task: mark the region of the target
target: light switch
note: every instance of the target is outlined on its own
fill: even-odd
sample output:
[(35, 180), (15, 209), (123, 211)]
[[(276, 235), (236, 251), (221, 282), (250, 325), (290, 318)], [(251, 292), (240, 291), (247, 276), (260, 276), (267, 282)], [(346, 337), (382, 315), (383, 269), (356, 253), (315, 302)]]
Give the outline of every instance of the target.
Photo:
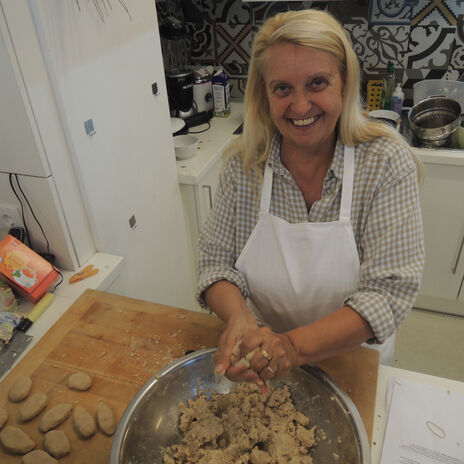
[(96, 132), (94, 128), (93, 120), (91, 119), (86, 120), (84, 123), (85, 130), (87, 135), (91, 136), (95, 134)]

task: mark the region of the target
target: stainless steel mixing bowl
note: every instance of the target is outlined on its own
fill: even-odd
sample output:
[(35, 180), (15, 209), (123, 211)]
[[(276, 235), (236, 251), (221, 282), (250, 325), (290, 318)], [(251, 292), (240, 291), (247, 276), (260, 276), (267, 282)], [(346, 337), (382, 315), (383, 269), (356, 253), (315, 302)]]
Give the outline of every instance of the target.
[[(176, 443), (180, 443), (182, 438), (177, 426), (179, 417), (178, 403), (196, 397), (200, 389), (209, 388), (219, 393), (228, 393), (234, 384), (221, 376), (219, 382), (214, 372), (214, 347), (195, 352), (177, 360), (162, 370), (146, 383), (129, 404), (117, 427), (112, 446), (110, 464), (158, 464), (163, 462), (163, 454), (166, 447)], [(319, 441), (311, 453), (315, 464), (334, 462), (334, 452), (339, 456), (338, 462), (354, 464), (370, 464), (370, 446), (362, 420), (354, 404), (345, 392), (326, 374), (320, 369), (310, 366), (304, 366), (295, 370), (284, 380), (273, 382), (274, 386), (280, 387), (289, 385), (296, 408), (310, 418), (311, 423), (324, 431), (327, 439)]]

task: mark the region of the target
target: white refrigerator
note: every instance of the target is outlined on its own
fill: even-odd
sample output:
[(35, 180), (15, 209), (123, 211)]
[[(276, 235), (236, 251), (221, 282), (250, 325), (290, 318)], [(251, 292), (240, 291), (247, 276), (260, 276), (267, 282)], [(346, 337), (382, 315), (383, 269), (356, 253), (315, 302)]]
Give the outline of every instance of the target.
[[(154, 0), (105, 1), (65, 0), (0, 0), (0, 210), (11, 205), (20, 206), (10, 186), (10, 179), (20, 184), (46, 234), (58, 266), (67, 269), (78, 269), (97, 251), (124, 256), (125, 267), (110, 292), (190, 309), (194, 309), (194, 278), (191, 274), (185, 224), (178, 182), (155, 6)], [(25, 202), (26, 224), (36, 248), (45, 252), (45, 239)]]

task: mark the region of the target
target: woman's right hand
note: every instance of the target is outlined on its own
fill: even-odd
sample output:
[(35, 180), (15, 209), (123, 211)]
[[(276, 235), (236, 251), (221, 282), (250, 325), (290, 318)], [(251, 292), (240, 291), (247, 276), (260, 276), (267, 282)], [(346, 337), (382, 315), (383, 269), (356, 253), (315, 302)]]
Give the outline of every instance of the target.
[(225, 374), (232, 365), (233, 354), (238, 352), (238, 348), (242, 340), (247, 333), (257, 328), (257, 321), (251, 314), (241, 314), (240, 315), (230, 317), (224, 330), (219, 340), (217, 350), (215, 354), (215, 359), (216, 367), (215, 372), (218, 374)]
[(226, 323), (226, 327), (219, 340), (215, 358), (216, 367), (214, 372), (224, 375), (231, 380), (236, 382), (245, 381), (255, 382), (259, 385), (263, 385), (263, 381), (259, 377), (257, 373), (245, 366), (233, 366), (233, 361), (232, 356), (234, 352), (239, 353), (239, 349), (241, 342), (247, 334), (251, 334), (258, 329), (258, 324), (254, 315), (246, 303), (240, 291), (237, 286), (225, 280), (221, 280), (211, 285), (204, 293), (205, 300), (209, 307)]

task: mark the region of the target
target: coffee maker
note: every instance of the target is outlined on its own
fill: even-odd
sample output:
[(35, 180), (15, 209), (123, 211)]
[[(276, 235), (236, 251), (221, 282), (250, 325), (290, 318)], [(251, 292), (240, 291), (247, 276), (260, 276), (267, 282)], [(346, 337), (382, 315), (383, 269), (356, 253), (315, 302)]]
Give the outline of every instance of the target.
[(168, 16), (162, 22), (160, 26), (160, 33), (162, 50), (169, 104), (171, 116), (186, 119), (194, 114), (193, 93), (193, 72), (190, 66), (191, 46), (187, 31), (186, 25), (173, 16)]

